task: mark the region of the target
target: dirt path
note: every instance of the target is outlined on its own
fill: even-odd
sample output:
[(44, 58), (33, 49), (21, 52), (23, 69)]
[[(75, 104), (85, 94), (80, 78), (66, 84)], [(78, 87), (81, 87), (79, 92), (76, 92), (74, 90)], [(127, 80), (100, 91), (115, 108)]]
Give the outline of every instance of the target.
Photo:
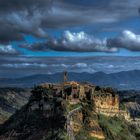
[(69, 114), (67, 116), (67, 132), (69, 139), (70, 140), (75, 140), (74, 134), (73, 131), (72, 116), (78, 111), (81, 110), (81, 107), (79, 107), (69, 112)]

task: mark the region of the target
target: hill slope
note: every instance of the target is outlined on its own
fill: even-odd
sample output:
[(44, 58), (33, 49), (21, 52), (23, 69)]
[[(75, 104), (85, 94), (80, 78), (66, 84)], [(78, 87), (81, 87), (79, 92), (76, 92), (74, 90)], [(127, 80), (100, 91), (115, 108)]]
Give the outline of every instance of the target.
[(14, 114), (16, 110), (20, 109), (22, 106), (28, 102), (28, 99), (30, 95), (30, 90), (26, 89), (25, 91), (25, 89), (17, 88), (0, 88), (0, 124), (4, 122), (6, 120), (13, 114)]

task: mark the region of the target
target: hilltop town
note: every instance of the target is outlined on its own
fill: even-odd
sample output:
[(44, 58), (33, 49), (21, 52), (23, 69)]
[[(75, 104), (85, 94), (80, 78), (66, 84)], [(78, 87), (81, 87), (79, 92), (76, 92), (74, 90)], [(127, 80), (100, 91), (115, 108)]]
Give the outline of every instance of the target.
[(66, 71), (64, 74), (64, 83), (60, 84), (52, 84), (44, 83), (39, 86), (41, 87), (48, 90), (53, 90), (56, 95), (58, 95), (67, 101), (71, 104), (77, 104), (86, 99), (88, 100), (92, 100), (94, 104), (94, 108), (96, 113), (102, 114), (108, 116), (121, 116), (128, 120), (130, 119), (130, 114), (128, 110), (126, 108), (124, 109), (121, 108), (121, 104), (119, 99), (119, 95), (117, 94), (117, 90), (109, 87), (103, 88), (105, 87), (100, 87), (89, 83), (87, 82), (83, 83), (79, 83), (75, 81), (68, 81), (68, 75)]
[[(114, 117), (123, 118), (128, 122), (133, 122), (133, 117), (132, 119), (131, 114), (127, 108), (122, 104), (121, 103), (119, 99), (119, 95), (117, 94), (117, 90), (109, 87), (101, 87), (91, 84), (87, 82), (83, 83), (79, 83), (75, 81), (68, 81), (68, 73), (64, 71), (63, 83), (54, 84), (52, 83), (44, 83), (40, 85), (39, 86), (40, 89), (46, 89), (47, 93), (46, 92), (43, 96), (43, 91), (42, 93), (42, 97), (37, 97), (35, 98), (40, 99), (39, 107), (42, 101), (42, 106), (43, 108), (43, 103), (42, 98), (44, 98), (45, 94), (48, 96), (48, 95), (52, 96), (52, 92), (56, 97), (62, 98), (66, 105), (65, 105), (68, 110), (67, 113), (71, 118), (69, 118), (69, 121), (73, 121), (68, 123), (73, 125), (68, 129), (71, 129), (72, 133), (78, 133), (82, 127), (80, 124), (84, 122), (85, 121), (87, 116), (83, 114), (88, 112), (82, 112), (82, 104), (86, 102), (90, 104), (93, 115), (98, 116), (96, 115), (101, 114), (110, 117)], [(90, 137), (95, 137), (101, 139), (105, 139), (105, 137), (100, 126), (96, 122), (96, 120), (92, 120), (89, 122), (91, 128), (97, 128), (92, 130), (88, 133), (92, 136)], [(77, 121), (81, 120), (81, 123), (79, 123), (76, 121), (74, 121), (77, 116)], [(29, 104), (33, 101), (30, 99)], [(35, 96), (37, 96), (35, 91)], [(39, 92), (39, 96), (41, 95)], [(74, 136), (70, 136), (68, 137), (72, 137)]]
[[(32, 139), (36, 137), (36, 133), (38, 130), (38, 139), (42, 137), (42, 133), (45, 131), (46, 136), (45, 139), (58, 139), (58, 136), (60, 139), (71, 140), (84, 140), (104, 139), (121, 140), (122, 138), (121, 133), (124, 133), (122, 130), (126, 131), (125, 133), (130, 133), (130, 134), (125, 136), (129, 140), (129, 136), (133, 140), (140, 138), (139, 124), (139, 116), (135, 113), (130, 111), (125, 104), (121, 102), (120, 97), (116, 89), (113, 89), (109, 87), (100, 87), (87, 82), (80, 83), (76, 81), (68, 81), (68, 73), (64, 71), (63, 83), (53, 84), (55, 83), (43, 83), (39, 85), (34, 87), (31, 92), (31, 95), (27, 104), (18, 112), (9, 119), (1, 128), (0, 138), (5, 138), (10, 137), (17, 140), (20, 136), (21, 139)], [(138, 130), (132, 134), (129, 132), (132, 126)], [(113, 132), (108, 128), (112, 125), (116, 125)], [(17, 124), (24, 125), (18, 128)], [(19, 116), (21, 120), (18, 123)], [(61, 130), (61, 134), (61, 138), (60, 137), (60, 131), (57, 130)], [(119, 137), (116, 136), (120, 133)], [(48, 134), (50, 131), (51, 135)], [(34, 120), (34, 123), (31, 121)], [(110, 124), (110, 126), (107, 125)]]

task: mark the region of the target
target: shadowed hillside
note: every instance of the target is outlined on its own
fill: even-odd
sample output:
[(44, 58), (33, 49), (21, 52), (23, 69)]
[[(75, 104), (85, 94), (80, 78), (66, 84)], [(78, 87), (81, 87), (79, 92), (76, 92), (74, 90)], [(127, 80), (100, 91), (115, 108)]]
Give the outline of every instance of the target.
[(30, 95), (30, 89), (14, 88), (0, 88), (0, 124), (4, 122), (6, 120), (13, 114), (14, 114), (16, 110), (18, 110), (24, 105), (28, 102), (28, 99)]

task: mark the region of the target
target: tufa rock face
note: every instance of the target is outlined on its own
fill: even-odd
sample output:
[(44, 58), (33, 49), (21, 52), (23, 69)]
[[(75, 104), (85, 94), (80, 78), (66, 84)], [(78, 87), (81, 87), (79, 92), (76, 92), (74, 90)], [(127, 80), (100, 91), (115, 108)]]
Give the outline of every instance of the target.
[(102, 89), (98, 90), (96, 90), (94, 91), (93, 100), (95, 104), (95, 108), (97, 113), (99, 113), (109, 116), (113, 116), (119, 114), (119, 96), (115, 94), (116, 93), (112, 90)]

